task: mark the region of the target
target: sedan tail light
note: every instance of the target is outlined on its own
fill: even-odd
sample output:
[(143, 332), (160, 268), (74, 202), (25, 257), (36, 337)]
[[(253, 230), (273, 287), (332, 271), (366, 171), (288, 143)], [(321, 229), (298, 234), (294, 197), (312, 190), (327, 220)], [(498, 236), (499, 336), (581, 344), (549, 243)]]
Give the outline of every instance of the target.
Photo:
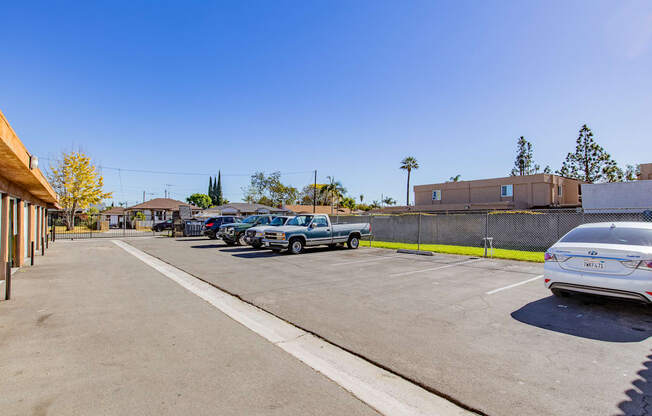
[(652, 261), (650, 260), (645, 260), (641, 261), (637, 260), (629, 260), (625, 261), (621, 261), (621, 263), (625, 266), (629, 268), (636, 269), (640, 269), (645, 270), (652, 271)]
[(206, 227), (211, 227), (215, 224), (213, 223), (208, 223), (207, 222)]
[(566, 256), (560, 255), (547, 252), (544, 255), (544, 261), (557, 262), (562, 262), (566, 261), (570, 257)]
[(652, 271), (652, 261), (650, 260), (642, 260), (638, 266), (639, 269), (648, 270), (648, 271)]

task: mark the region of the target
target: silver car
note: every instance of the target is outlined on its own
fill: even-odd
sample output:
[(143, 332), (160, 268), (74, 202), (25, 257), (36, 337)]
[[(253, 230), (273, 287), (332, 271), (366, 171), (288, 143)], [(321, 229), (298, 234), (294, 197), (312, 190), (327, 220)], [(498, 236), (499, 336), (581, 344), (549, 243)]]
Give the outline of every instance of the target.
[(652, 223), (638, 222), (614, 222), (585, 224), (577, 227), (565, 235), (545, 253), (544, 278), (545, 285), (555, 296), (565, 296), (572, 292), (579, 292), (614, 297), (638, 300), (648, 303), (652, 302)]

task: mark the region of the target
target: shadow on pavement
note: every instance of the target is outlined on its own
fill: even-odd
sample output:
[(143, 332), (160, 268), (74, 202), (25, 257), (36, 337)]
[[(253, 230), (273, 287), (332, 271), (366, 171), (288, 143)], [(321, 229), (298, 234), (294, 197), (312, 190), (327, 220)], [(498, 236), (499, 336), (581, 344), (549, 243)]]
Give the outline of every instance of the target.
[(191, 248), (208, 249), (216, 249), (224, 247), (224, 245), (222, 244), (206, 244), (204, 245), (196, 245), (190, 246)]
[(520, 322), (541, 328), (570, 335), (601, 341), (616, 342), (638, 342), (648, 339), (652, 334), (652, 310), (648, 305), (606, 298), (575, 294), (567, 298), (559, 298), (552, 296), (532, 302), (511, 313), (512, 317)]
[(625, 392), (629, 399), (618, 404), (618, 408), (623, 412), (617, 416), (631, 416), (646, 415), (652, 413), (652, 355), (647, 355), (647, 361), (642, 363), (643, 369), (636, 374), (640, 377), (632, 382), (633, 388)]
[(175, 241), (200, 241), (204, 240), (209, 241), (211, 240), (207, 237), (205, 236), (198, 236), (196, 237), (177, 238), (176, 237)]

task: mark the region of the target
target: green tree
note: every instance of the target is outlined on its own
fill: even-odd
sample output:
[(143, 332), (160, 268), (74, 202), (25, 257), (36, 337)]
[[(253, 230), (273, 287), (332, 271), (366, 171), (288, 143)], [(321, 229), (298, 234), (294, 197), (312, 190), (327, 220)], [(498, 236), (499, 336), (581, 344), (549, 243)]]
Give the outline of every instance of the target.
[(353, 210), (356, 208), (356, 200), (350, 197), (343, 197), (340, 202), (340, 206)]
[(396, 200), (391, 197), (385, 197), (382, 202), (386, 205), (391, 206), (396, 204)]
[(111, 197), (112, 193), (103, 191), (103, 178), (92, 163), (90, 157), (78, 152), (63, 153), (62, 159), (57, 161), (55, 165), (50, 167), (48, 178), (50, 183), (58, 195), (59, 203), (64, 211), (67, 231), (73, 229), (75, 212), (79, 209), (86, 209), (92, 204), (96, 204), (107, 198)]
[(533, 148), (531, 143), (522, 136), (517, 140), (517, 153), (513, 168), (511, 172), (511, 176), (518, 176), (529, 175), (538, 170), (538, 166), (536, 170), (533, 160)]
[(208, 195), (214, 205), (215, 202), (213, 198), (214, 193), (213, 182), (212, 176), (209, 176), (209, 180), (208, 191), (207, 195)]
[(411, 171), (419, 168), (419, 165), (417, 161), (414, 157), (409, 156), (404, 158), (401, 162), (400, 169), (407, 171), (407, 184), (406, 201), (406, 205), (410, 206), (409, 205), (410, 187), (410, 179)]
[(449, 178), (449, 182), (458, 182), (460, 180), (461, 176), (460, 174), (456, 174), (458, 175)]
[(629, 182), (637, 180), (637, 179), (640, 174), (640, 164), (636, 164), (638, 165), (627, 165), (626, 168), (625, 173), (624, 180)]
[(376, 200), (375, 200), (369, 205), (370, 209), (377, 209), (381, 207), (380, 203)]
[(622, 171), (608, 153), (599, 145), (595, 142), (593, 133), (585, 123), (581, 128), (576, 143), (576, 148), (574, 153), (568, 153), (565, 160), (562, 165), (561, 169), (557, 171), (558, 175), (578, 179), (590, 183), (605, 181), (611, 182), (622, 181), (624, 175)]
[(298, 198), (299, 194), (298, 190), (292, 186), (284, 185), (280, 180), (281, 175), (280, 172), (274, 172), (266, 176), (264, 172), (256, 172), (251, 176), (249, 186), (243, 189), (245, 202), (258, 203), (273, 206), (295, 203)]
[(334, 208), (334, 204), (339, 204), (339, 200), (346, 194), (347, 190), (342, 185), (340, 181), (335, 181), (334, 177), (327, 176), (329, 183), (324, 186), (323, 191), (330, 197), (331, 203), (331, 214), (333, 214)]
[(360, 199), (361, 205), (364, 199), (364, 195), (362, 194), (359, 196)]
[(548, 165), (547, 164), (543, 171), (544, 174), (551, 174), (552, 172), (552, 170), (550, 166)]
[(220, 206), (224, 204), (224, 200), (223, 195), (221, 180), (221, 171), (218, 170), (217, 184), (215, 186), (214, 197), (215, 195), (215, 200), (213, 201), (214, 205)]
[(208, 195), (199, 193), (195, 193), (186, 198), (187, 202), (203, 209), (209, 208), (212, 204), (211, 198)]

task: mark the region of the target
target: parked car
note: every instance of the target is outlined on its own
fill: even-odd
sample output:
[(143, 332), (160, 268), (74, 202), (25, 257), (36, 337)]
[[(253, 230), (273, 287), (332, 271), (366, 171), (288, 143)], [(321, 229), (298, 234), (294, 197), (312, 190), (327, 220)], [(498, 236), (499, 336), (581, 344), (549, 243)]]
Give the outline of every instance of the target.
[(273, 227), (277, 227), (285, 225), (287, 221), (294, 217), (291, 216), (277, 216), (267, 225), (261, 225), (250, 228), (246, 230), (245, 235), (245, 242), (255, 248), (262, 248), (265, 229)]
[(329, 215), (299, 215), (289, 220), (286, 224), (273, 230), (269, 229), (265, 230), (264, 245), (269, 247), (278, 252), (287, 249), (293, 254), (300, 254), (306, 246), (328, 245), (333, 248), (339, 244), (346, 243), (350, 249), (358, 249), (360, 238), (371, 235), (371, 225), (367, 223), (339, 224), (332, 225)]
[(573, 292), (579, 292), (621, 298), (639, 300), (648, 303), (652, 302), (652, 223), (636, 222), (616, 222), (612, 223), (596, 223), (580, 225), (565, 235), (545, 253), (544, 284), (556, 296), (566, 296)]
[(155, 232), (160, 232), (164, 230), (171, 230), (173, 227), (173, 220), (169, 219), (162, 222), (156, 223), (158, 224), (153, 225), (152, 230)]
[(211, 239), (218, 239), (218, 231), (220, 227), (225, 224), (230, 224), (238, 222), (241, 220), (240, 217), (234, 216), (219, 216), (210, 218), (204, 222), (203, 230), (203, 234), (207, 236)]
[(245, 238), (245, 231), (250, 228), (261, 225), (267, 225), (277, 216), (268, 214), (262, 215), (252, 215), (239, 222), (231, 224), (226, 224), (219, 227), (218, 236), (228, 245), (247, 245)]

